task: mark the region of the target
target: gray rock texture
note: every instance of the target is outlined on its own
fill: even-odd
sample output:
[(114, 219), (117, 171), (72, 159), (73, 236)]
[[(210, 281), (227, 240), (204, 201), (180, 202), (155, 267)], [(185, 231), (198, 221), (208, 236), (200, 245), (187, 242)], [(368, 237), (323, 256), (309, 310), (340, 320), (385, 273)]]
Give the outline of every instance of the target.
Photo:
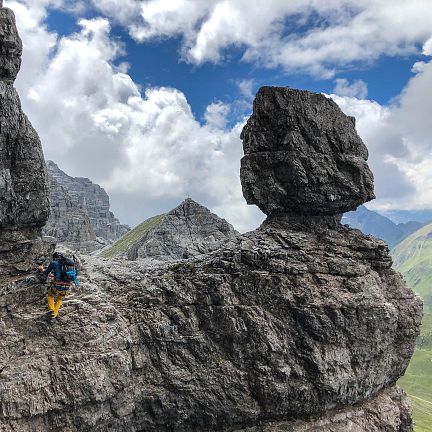
[(49, 176), (49, 185), (50, 216), (48, 221), (43, 230), (44, 234), (56, 238), (58, 242), (74, 250), (85, 252), (91, 252), (104, 246), (97, 239), (90, 219), (86, 211), (72, 198), (64, 187), (62, 187), (54, 177)]
[(253, 113), (243, 130), (242, 136), (245, 155), (242, 160), (241, 175), (244, 196), (249, 204), (256, 204), (267, 215), (280, 212), (312, 215), (341, 213), (353, 210), (359, 205), (374, 198), (373, 189), (373, 176), (366, 163), (368, 152), (360, 137), (356, 133), (354, 119), (345, 115), (335, 102), (321, 94), (281, 87), (261, 87), (254, 102)]
[[(60, 321), (49, 327), (44, 318), (44, 289), (40, 284), (28, 285), (25, 281), (4, 287), (0, 295), (0, 363), (2, 391), (0, 395), (0, 430), (50, 431), (54, 426), (63, 431), (175, 431), (236, 430), (270, 422), (283, 422), (320, 417), (327, 411), (336, 410), (344, 415), (324, 416), (322, 431), (335, 431), (334, 423), (349, 424), (351, 417), (366, 430), (411, 431), (405, 396), (395, 397), (391, 387), (404, 372), (412, 355), (421, 317), (421, 302), (392, 268), (385, 243), (341, 225), (336, 229), (317, 225), (301, 229), (285, 218), (269, 221), (256, 231), (239, 237), (222, 249), (201, 259), (149, 267), (140, 262), (87, 258), (86, 272), (81, 278), (81, 286), (65, 302)], [(374, 411), (361, 413), (356, 403), (374, 406)], [(278, 430), (312, 430), (298, 427)], [(378, 407), (375, 397), (384, 402)]]
[[(406, 285), (401, 276), (392, 269), (388, 248), (383, 242), (340, 224), (340, 211), (373, 196), (370, 173), (365, 162), (366, 151), (359, 140), (340, 143), (316, 148), (306, 143), (282, 156), (280, 150), (252, 160), (252, 153), (243, 162), (242, 181), (246, 190), (251, 186), (251, 176), (256, 176), (255, 196), (270, 215), (259, 229), (244, 235), (237, 235), (214, 251), (186, 260), (149, 265), (146, 261), (86, 257), (80, 285), (67, 296), (57, 322), (45, 320), (45, 286), (32, 277), (0, 281), (0, 432), (20, 431), (33, 432), (245, 431), (412, 432), (410, 411), (406, 397), (394, 384), (404, 372), (412, 355), (422, 316), (422, 302)], [(326, 119), (328, 108), (337, 115), (332, 102), (289, 89), (297, 108), (290, 108), (301, 124), (303, 115), (308, 126), (312, 111), (317, 119)], [(290, 174), (283, 184), (295, 199), (293, 205), (261, 178), (260, 163), (265, 174), (289, 172), (297, 156), (306, 172), (296, 191)], [(257, 137), (270, 133), (268, 125), (286, 109), (281, 101), (279, 108), (255, 102), (269, 122), (253, 123)], [(341, 121), (336, 136), (355, 136), (352, 122)], [(177, 212), (175, 224), (187, 228), (186, 210)], [(8, 210), (3, 213), (15, 228), (22, 217)], [(321, 175), (323, 191), (313, 185), (312, 168)], [(245, 130), (245, 150), (256, 142)], [(43, 224), (43, 219), (32, 218), (32, 228)], [(342, 180), (352, 178), (352, 184), (342, 185)], [(316, 128), (329, 126), (322, 120)], [(313, 162), (306, 164), (308, 151)], [(187, 202), (185, 208), (196, 206)]]
[(0, 19), (0, 42), (1, 46), (0, 51), (0, 72), (1, 80), (8, 83), (13, 84), (21, 67), (22, 43), (16, 28), (14, 14), (10, 9), (2, 8), (2, 1), (0, 5), (2, 12)]
[(41, 229), (49, 215), (49, 207), (46, 182), (47, 178), (46, 170), (39, 138), (26, 116), (22, 111), (19, 97), (13, 85), (21, 63), (22, 44), (16, 29), (14, 14), (10, 9), (0, 8), (0, 15), (0, 275), (11, 275), (24, 271), (34, 265), (34, 259), (43, 252), (45, 246), (41, 238)]
[(411, 408), (406, 399), (406, 395), (398, 388), (393, 387), (379, 393), (378, 395), (369, 400), (344, 409), (334, 410), (327, 412), (325, 416), (310, 421), (270, 422), (258, 426), (238, 430), (235, 432), (353, 432), (368, 432), (401, 431), (409, 430), (412, 428), (410, 412)]
[[(87, 178), (72, 177), (63, 172), (53, 161), (47, 161), (48, 173), (50, 178), (54, 179), (60, 186), (64, 188), (75, 203), (87, 213), (93, 227), (94, 232), (96, 236), (106, 240), (116, 240), (129, 231), (129, 227), (120, 223), (110, 210), (110, 206), (109, 197), (105, 190)], [(56, 196), (50, 196), (54, 204), (56, 204)], [(55, 221), (50, 222), (55, 223)]]
[(127, 258), (133, 260), (147, 258), (159, 260), (176, 260), (193, 257), (211, 252), (218, 249), (227, 241), (235, 239), (237, 233), (232, 226), (225, 220), (210, 212), (207, 208), (188, 198), (173, 210), (162, 216), (154, 226), (144, 232), (142, 236), (127, 249)]

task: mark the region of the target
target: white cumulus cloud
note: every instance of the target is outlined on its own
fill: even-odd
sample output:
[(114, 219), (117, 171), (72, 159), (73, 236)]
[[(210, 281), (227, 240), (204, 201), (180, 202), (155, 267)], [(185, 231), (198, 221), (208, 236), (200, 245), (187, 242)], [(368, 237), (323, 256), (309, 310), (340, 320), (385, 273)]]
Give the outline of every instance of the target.
[(432, 56), (432, 37), (431, 37), (424, 43), (423, 48), (423, 55), (430, 56)]
[(409, 82), (397, 99), (397, 102), (388, 106), (382, 106), (375, 102), (346, 96), (330, 95), (339, 104), (344, 112), (357, 118), (357, 128), (360, 135), (368, 146), (370, 155), (370, 165), (374, 173), (377, 199), (370, 206), (379, 209), (400, 208), (411, 209), (432, 208), (432, 179), (430, 168), (432, 164), (432, 124), (430, 120), (430, 112), (432, 112), (432, 100), (429, 95), (432, 87), (432, 62), (422, 63), (422, 68), (416, 68), (417, 73)]
[(300, 71), (327, 78), (346, 65), (359, 62), (370, 62), (382, 55), (402, 55), (419, 51), (418, 46), (424, 44), (423, 53), (429, 52), (432, 33), (432, 3), (428, 0), (333, 0), (329, 1), (313, 0), (177, 0), (173, 1), (159, 0), (125, 0), (121, 5), (115, 0), (92, 0), (93, 5), (100, 11), (125, 26), (137, 41), (144, 41), (155, 38), (182, 37), (182, 57), (188, 61), (198, 65), (208, 62), (223, 62), (226, 49), (235, 47), (243, 52), (243, 59), (267, 67), (281, 67), (289, 71)]
[[(44, 14), (28, 6), (14, 3), (14, 7), (25, 48), (23, 70), (17, 84), (25, 110), (41, 136), (46, 157), (55, 161), (70, 175), (89, 177), (106, 188), (111, 197), (114, 210), (123, 221), (135, 224), (156, 213), (170, 210), (188, 195), (225, 217), (239, 229), (244, 230), (256, 227), (264, 217), (255, 207), (247, 206), (241, 192), (239, 169), (242, 147), (239, 137), (242, 125), (226, 128), (229, 107), (219, 102), (209, 105), (206, 111), (204, 125), (196, 119), (183, 93), (173, 88), (147, 88), (143, 94), (120, 63), (124, 48), (118, 40), (110, 37), (110, 25), (107, 19), (79, 20), (80, 31), (61, 38), (47, 30), (43, 23)], [(35, 37), (47, 49), (38, 50), (31, 39)]]
[(354, 80), (351, 84), (347, 79), (343, 78), (335, 79), (335, 84), (334, 93), (340, 96), (356, 97), (362, 99), (366, 98), (368, 93), (368, 87), (366, 83), (362, 80)]
[[(24, 47), (23, 69), (17, 81), (24, 108), (41, 136), (47, 157), (56, 161), (67, 173), (88, 177), (106, 187), (112, 199), (114, 210), (123, 221), (134, 224), (153, 214), (169, 210), (189, 194), (243, 230), (255, 227), (264, 216), (254, 207), (245, 205), (239, 181), (239, 163), (242, 153), (239, 136), (244, 120), (231, 127), (227, 121), (238, 108), (218, 102), (208, 105), (202, 124), (194, 115), (184, 94), (175, 88), (148, 88), (143, 92), (127, 73), (127, 64), (121, 62), (124, 48), (117, 39), (111, 38), (109, 20), (102, 18), (80, 21), (81, 30), (75, 34), (61, 37), (44, 27), (47, 5), (66, 6), (61, 0), (6, 1), (16, 12)], [(416, 43), (422, 42), (424, 55), (429, 52), (430, 28), (424, 26), (423, 18), (429, 16), (425, 1), (394, 2), (393, 19), (384, 9), (385, 1), (372, 2), (365, 0), (355, 3), (336, 1), (281, 2), (270, 0), (265, 3), (279, 10), (279, 19), (271, 15), (256, 25), (258, 14), (251, 2), (195, 1), (164, 2), (160, 10), (156, 1), (130, 2), (125, 3), (133, 10), (138, 5), (141, 14), (146, 13), (147, 21), (133, 19), (134, 31), (144, 31), (142, 39), (180, 34), (184, 36), (184, 53), (193, 60), (194, 47), (201, 47), (201, 59), (219, 60), (229, 39), (217, 39), (222, 27), (245, 51), (245, 57), (257, 50), (252, 57), (264, 59), (268, 54), (277, 65), (277, 51), (283, 49), (289, 53), (281, 64), (323, 71), (327, 65), (325, 57), (342, 62), (374, 57), (380, 53), (395, 54), (413, 50)], [(394, 104), (385, 107), (366, 99), (367, 85), (362, 82), (337, 81), (333, 97), (346, 113), (357, 117), (358, 131), (370, 149), (370, 163), (376, 177), (376, 208), (419, 208), (432, 206), (432, 181), (429, 173), (432, 162), (431, 121), (432, 62), (424, 61), (413, 67), (415, 74)], [(282, 17), (296, 16), (293, 26), (300, 25), (301, 15), (305, 23), (318, 12), (326, 24), (300, 35), (282, 35)], [(231, 15), (242, 22), (236, 27), (219, 13), (222, 8), (241, 8), (244, 14)], [(246, 80), (238, 83), (244, 98), (241, 104), (249, 103), (256, 81)], [(391, 19), (397, 20), (399, 34), (395, 36), (395, 26), (389, 25), (384, 36), (380, 27)], [(414, 19), (413, 3), (422, 16), (417, 25), (403, 26)], [(98, 4), (108, 15), (115, 4), (107, 0)], [(125, 25), (132, 25), (127, 11), (116, 18)]]

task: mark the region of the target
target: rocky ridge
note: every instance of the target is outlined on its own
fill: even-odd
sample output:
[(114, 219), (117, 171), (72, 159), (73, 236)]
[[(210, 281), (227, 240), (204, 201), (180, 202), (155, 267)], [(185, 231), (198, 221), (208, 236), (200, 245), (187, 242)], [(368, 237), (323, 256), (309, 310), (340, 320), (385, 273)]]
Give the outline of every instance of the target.
[[(240, 236), (217, 251), (186, 261), (151, 266), (138, 262), (88, 257), (81, 285), (65, 302), (60, 321), (48, 325), (42, 311), (44, 286), (29, 278), (0, 284), (0, 431), (136, 431), (300, 431), (407, 432), (413, 429), (406, 396), (395, 385), (411, 358), (421, 319), (421, 303), (393, 268), (386, 244), (340, 224), (340, 212), (352, 209), (374, 195), (364, 147), (353, 131), (353, 123), (322, 96), (283, 88), (266, 88), (259, 91), (252, 118), (243, 132), (246, 153), (242, 173), (245, 195), (270, 214), (265, 223), (256, 231)], [(278, 151), (256, 156), (249, 152), (251, 142), (259, 148), (278, 145), (273, 136), (260, 130), (268, 124), (281, 125), (277, 132), (284, 155)], [(302, 182), (289, 187), (293, 174), (302, 168), (306, 171)], [(314, 146), (324, 141), (320, 128), (328, 130), (327, 154)], [(313, 178), (306, 161), (308, 150), (320, 175)], [(274, 109), (275, 99), (281, 108), (295, 104), (293, 110)], [(303, 148), (298, 159), (298, 141), (312, 146)], [(322, 165), (331, 162), (327, 175)], [(293, 196), (298, 206), (289, 203)]]
[(117, 256), (124, 256), (131, 260), (142, 259), (148, 259), (162, 261), (168, 261), (186, 259), (209, 253), (218, 249), (225, 243), (234, 239), (238, 234), (230, 224), (225, 220), (212, 213), (205, 207), (199, 204), (189, 197), (178, 206), (166, 214), (149, 219), (128, 234), (103, 252), (102, 256), (110, 258)]
[[(53, 161), (47, 161), (47, 164), (49, 177), (64, 189), (75, 204), (75, 208), (81, 207), (89, 219), (92, 225), (94, 233), (99, 238), (110, 241), (115, 241), (129, 231), (129, 227), (120, 223), (110, 210), (110, 206), (109, 197), (105, 190), (87, 178), (72, 177), (63, 172)], [(54, 212), (47, 227), (51, 229), (57, 225), (67, 225), (67, 215), (61, 213), (59, 219)], [(64, 200), (64, 195), (54, 193), (49, 196), (52, 204), (61, 208)], [(76, 234), (71, 231), (71, 243)], [(92, 241), (92, 236), (87, 236), (85, 241)], [(61, 227), (56, 229), (63, 231)], [(85, 231), (82, 235), (86, 235)]]
[[(421, 317), (421, 303), (393, 269), (384, 243), (347, 228), (302, 231), (283, 220), (274, 220), (252, 233), (240, 237), (235, 243), (202, 259), (150, 267), (140, 262), (87, 258), (86, 273), (81, 278), (81, 286), (65, 303), (61, 319), (49, 333), (42, 311), (44, 303), (39, 284), (30, 285), (27, 281), (4, 287), (0, 297), (3, 339), (0, 345), (3, 391), (0, 396), (2, 430), (48, 431), (53, 425), (67, 431), (124, 431), (263, 430), (278, 425), (276, 430), (303, 431), (321, 425), (323, 431), (411, 431), (411, 420), (406, 397), (393, 385), (405, 370), (411, 356)], [(19, 347), (11, 342), (24, 337), (27, 343)]]

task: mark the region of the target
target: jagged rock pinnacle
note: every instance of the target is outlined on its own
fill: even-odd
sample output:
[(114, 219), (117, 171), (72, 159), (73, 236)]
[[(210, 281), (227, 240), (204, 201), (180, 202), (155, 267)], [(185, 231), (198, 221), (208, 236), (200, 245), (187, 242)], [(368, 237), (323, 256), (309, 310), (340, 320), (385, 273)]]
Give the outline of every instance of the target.
[(13, 83), (19, 71), (21, 63), (22, 43), (17, 31), (13, 12), (7, 8), (0, 8), (0, 15), (0, 241), (2, 245), (0, 253), (0, 275), (15, 273), (31, 268), (33, 259), (38, 253), (39, 248), (34, 246), (40, 239), (42, 226), (46, 223), (49, 215), (49, 207), (47, 185), (47, 177), (40, 139), (26, 116), (22, 111), (19, 97)]
[(174, 209), (165, 214), (152, 217), (136, 227), (125, 236), (104, 251), (101, 255), (110, 258), (116, 256), (127, 256), (129, 260), (143, 259), (157, 261), (170, 261), (197, 257), (219, 249), (228, 242), (235, 240), (238, 234), (230, 224), (225, 220), (212, 213), (207, 208), (188, 197)]
[(373, 189), (373, 176), (366, 162), (368, 155), (366, 147), (356, 132), (354, 119), (345, 115), (335, 102), (321, 94), (281, 87), (261, 87), (254, 102), (253, 114), (242, 131), (242, 137), (245, 155), (242, 160), (241, 171), (241, 178), (244, 195), (248, 204), (255, 204), (268, 215), (279, 213), (314, 215), (334, 215), (354, 209), (359, 205), (374, 198)]

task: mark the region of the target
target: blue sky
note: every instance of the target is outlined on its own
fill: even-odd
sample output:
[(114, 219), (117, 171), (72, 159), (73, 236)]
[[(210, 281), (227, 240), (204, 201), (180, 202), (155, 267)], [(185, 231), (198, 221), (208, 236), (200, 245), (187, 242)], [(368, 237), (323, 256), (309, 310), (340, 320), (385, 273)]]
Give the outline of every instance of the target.
[[(345, 78), (350, 81), (361, 80), (368, 84), (368, 96), (381, 104), (387, 104), (402, 91), (409, 79), (413, 77), (412, 67), (415, 62), (421, 59), (420, 50), (410, 55), (388, 56), (384, 55), (373, 61), (349, 65), (333, 77), (326, 79), (322, 79), (302, 73), (288, 73), (281, 68), (265, 68), (260, 65), (252, 65), (241, 60), (243, 50), (234, 48), (225, 49), (226, 60), (219, 64), (208, 63), (198, 66), (188, 63), (178, 57), (181, 44), (181, 37), (166, 38), (141, 42), (135, 41), (123, 27), (113, 22), (112, 35), (123, 43), (126, 51), (120, 61), (127, 61), (130, 65), (129, 74), (143, 87), (172, 86), (182, 91), (186, 96), (198, 118), (202, 119), (206, 108), (211, 102), (220, 101), (231, 103), (242, 96), (238, 86), (239, 81), (251, 79), (255, 81), (253, 88), (254, 92), (262, 85), (286, 86), (331, 94), (335, 86), (334, 79)], [(50, 8), (46, 21), (49, 29), (63, 36), (79, 31), (78, 17), (94, 18), (98, 16), (95, 10), (87, 10), (84, 14), (76, 15), (60, 9)], [(308, 32), (313, 27), (305, 27), (303, 31)]]
[(254, 228), (264, 217), (256, 208), (245, 206), (238, 177), (239, 161), (242, 155), (239, 133), (251, 109), (254, 94), (261, 85), (279, 85), (325, 93), (333, 98), (348, 115), (356, 115), (358, 130), (370, 150), (370, 164), (375, 174), (376, 200), (368, 206), (377, 209), (432, 207), (432, 182), (428, 168), (432, 158), (431, 126), (426, 113), (431, 110), (432, 66), (432, 4), (427, 0), (408, 2), (401, 0), (334, 0), (330, 2), (311, 0), (258, 0), (254, 2), (239, 0), (126, 0), (121, 3), (111, 0), (70, 1), (66, 0), (5, 0), (5, 5), (14, 9), (24, 45), (23, 67), (16, 84), (25, 110), (41, 136), (46, 156), (71, 175), (88, 177), (105, 187), (110, 194), (113, 209), (122, 221), (133, 225), (156, 213), (169, 210), (189, 194), (243, 230)]

